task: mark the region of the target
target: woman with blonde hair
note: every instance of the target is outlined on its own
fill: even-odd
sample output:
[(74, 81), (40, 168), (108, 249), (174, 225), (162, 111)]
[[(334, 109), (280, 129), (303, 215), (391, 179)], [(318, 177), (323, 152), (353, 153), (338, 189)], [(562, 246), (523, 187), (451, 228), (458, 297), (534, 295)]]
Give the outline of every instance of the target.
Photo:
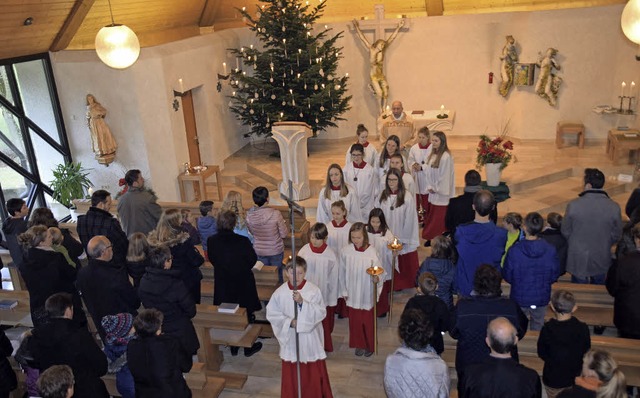
[(149, 244), (146, 235), (140, 232), (136, 232), (129, 237), (129, 243), (126, 258), (126, 265), (127, 271), (133, 280), (134, 287), (137, 289), (149, 263), (148, 253), (149, 249)]
[(363, 221), (363, 217), (361, 212), (359, 199), (355, 189), (346, 183), (344, 174), (342, 169), (339, 165), (334, 163), (329, 166), (327, 170), (325, 185), (320, 191), (317, 209), (316, 220), (327, 225), (332, 219), (331, 209), (333, 203), (340, 200), (344, 202), (347, 211), (346, 216), (348, 221), (352, 223)]
[(227, 211), (231, 211), (236, 214), (237, 220), (235, 227), (233, 231), (235, 233), (249, 238), (252, 244), (254, 243), (254, 239), (248, 229), (246, 222), (246, 211), (243, 206), (241, 193), (231, 190), (226, 195), (221, 206), (220, 212)]
[(165, 245), (170, 249), (173, 260), (172, 269), (179, 271), (181, 278), (195, 302), (199, 304), (201, 293), (200, 282), (202, 279), (202, 274), (199, 267), (204, 263), (204, 259), (196, 248), (188, 233), (183, 231), (182, 226), (182, 215), (179, 209), (168, 209), (163, 212), (157, 225), (156, 229), (149, 233), (148, 240), (150, 246), (156, 246)]
[(583, 360), (582, 376), (576, 377), (574, 386), (561, 392), (557, 398), (580, 398), (585, 397), (592, 398), (625, 398), (627, 397), (625, 376), (619, 368), (617, 363), (606, 350), (593, 349), (586, 353)]
[(450, 198), (455, 195), (455, 189), (454, 166), (453, 159), (448, 148), (446, 136), (442, 131), (434, 131), (431, 136), (431, 151), (427, 158), (426, 163), (423, 167), (426, 179), (426, 186), (428, 193), (428, 204), (424, 219), (424, 228), (422, 232), (422, 237), (428, 241), (445, 232), (446, 229), (445, 222), (446, 213)]

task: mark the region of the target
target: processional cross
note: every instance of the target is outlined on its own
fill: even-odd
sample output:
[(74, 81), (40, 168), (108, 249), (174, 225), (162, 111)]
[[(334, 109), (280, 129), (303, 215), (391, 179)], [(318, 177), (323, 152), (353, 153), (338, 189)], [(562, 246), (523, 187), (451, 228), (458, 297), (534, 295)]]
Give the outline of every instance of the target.
[[(384, 5), (378, 4), (374, 7), (375, 13), (375, 20), (353, 20), (353, 26), (359, 38), (370, 52), (370, 87), (379, 101), (379, 110), (381, 114), (384, 112), (387, 102), (389, 86), (384, 73), (384, 57), (386, 50), (391, 43), (397, 36), (401, 28), (407, 27), (407, 20), (403, 17), (399, 22), (394, 19), (384, 19)], [(374, 31), (374, 38), (373, 43), (369, 42), (363, 33)], [(393, 30), (389, 38), (385, 40), (385, 32)]]

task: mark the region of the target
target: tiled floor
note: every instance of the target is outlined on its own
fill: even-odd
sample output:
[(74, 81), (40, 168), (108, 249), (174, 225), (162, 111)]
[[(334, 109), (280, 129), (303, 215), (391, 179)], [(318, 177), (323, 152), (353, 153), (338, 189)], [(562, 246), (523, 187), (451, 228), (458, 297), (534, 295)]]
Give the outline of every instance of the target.
[[(623, 206), (635, 184), (620, 184), (616, 178), (619, 173), (633, 174), (633, 165), (622, 164), (613, 165), (605, 154), (604, 144), (587, 145), (583, 150), (571, 145), (557, 150), (553, 141), (515, 141), (515, 152), (518, 161), (509, 166), (503, 174), (503, 180), (512, 187), (512, 198), (500, 204), (500, 215), (510, 211), (528, 212), (539, 211), (544, 214), (550, 211), (564, 211), (567, 202), (575, 198), (582, 189), (582, 172), (585, 167), (598, 167), (607, 175), (606, 189), (610, 191), (612, 198)], [(413, 291), (407, 290), (395, 295), (393, 322), (389, 325), (385, 318), (378, 321), (379, 345), (379, 355), (368, 358), (354, 356), (353, 349), (348, 349), (348, 319), (337, 320), (333, 338), (336, 351), (328, 355), (327, 364), (335, 397), (385, 397), (382, 378), (385, 358), (398, 347), (397, 319), (407, 300), (413, 295)], [(265, 339), (263, 351), (250, 358), (241, 356), (231, 357), (226, 350), (222, 370), (243, 372), (250, 376), (242, 392), (226, 390), (220, 395), (225, 398), (240, 397), (279, 397), (280, 367), (277, 340)], [(316, 140), (309, 143), (309, 173), (314, 193), (313, 197), (301, 203), (307, 208), (308, 218), (312, 219), (317, 201), (317, 193), (325, 178), (327, 166), (333, 163), (343, 164), (347, 147), (351, 144), (351, 140), (329, 141)], [(256, 147), (247, 146), (227, 161), (224, 173), (228, 176), (244, 172), (248, 167), (272, 177), (267, 181), (275, 185), (281, 176), (279, 159), (267, 156), (278, 150), (274, 142)], [(464, 184), (464, 173), (475, 166), (475, 151), (477, 137), (449, 137), (448, 143), (455, 160), (456, 185), (460, 191)], [(427, 249), (419, 248), (421, 261), (428, 254)], [(244, 201), (247, 207), (252, 204), (247, 194)], [(275, 203), (278, 199), (272, 194)]]

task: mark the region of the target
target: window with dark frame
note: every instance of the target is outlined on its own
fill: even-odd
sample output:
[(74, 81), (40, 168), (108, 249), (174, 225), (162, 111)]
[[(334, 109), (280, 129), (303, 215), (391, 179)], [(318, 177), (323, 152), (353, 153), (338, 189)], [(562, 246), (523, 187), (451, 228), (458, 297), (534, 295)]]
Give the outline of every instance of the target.
[(52, 191), (49, 185), (53, 178), (52, 171), (56, 165), (71, 161), (71, 154), (63, 120), (49, 56), (45, 53), (36, 55), (4, 60), (0, 60), (0, 207), (2, 220), (7, 218), (6, 200), (18, 197), (26, 201), (30, 209), (37, 207), (50, 207), (57, 219), (67, 218), (69, 211), (52, 199)]

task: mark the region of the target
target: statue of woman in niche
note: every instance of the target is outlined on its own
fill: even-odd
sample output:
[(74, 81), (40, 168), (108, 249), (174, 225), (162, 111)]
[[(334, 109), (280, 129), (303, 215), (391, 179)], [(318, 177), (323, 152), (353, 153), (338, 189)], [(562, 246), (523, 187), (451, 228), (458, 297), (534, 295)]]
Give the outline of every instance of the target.
[(387, 102), (389, 86), (384, 73), (384, 57), (386, 50), (391, 43), (397, 36), (400, 30), (405, 24), (404, 18), (399, 22), (397, 27), (387, 40), (379, 39), (372, 44), (367, 40), (360, 28), (357, 20), (353, 20), (354, 27), (358, 36), (370, 52), (370, 87), (373, 91), (379, 100), (380, 114), (384, 113)]
[(502, 81), (499, 88), (499, 92), (501, 96), (506, 97), (513, 85), (514, 73), (514, 66), (518, 59), (518, 55), (515, 46), (515, 39), (509, 34), (506, 38), (506, 42), (500, 58), (501, 62), (501, 77)]
[(563, 79), (554, 73), (554, 69), (560, 71), (561, 67), (557, 62), (555, 58), (557, 54), (558, 50), (553, 48), (548, 48), (544, 56), (541, 55), (537, 64), (536, 64), (540, 69), (539, 77), (535, 87), (535, 92), (541, 97), (547, 100), (552, 107), (556, 105), (558, 91)]
[(104, 119), (107, 113), (107, 111), (95, 98), (91, 93), (86, 96), (87, 108), (87, 122), (91, 133), (92, 149), (98, 162), (107, 166), (114, 161), (117, 148), (117, 144), (109, 128)]

